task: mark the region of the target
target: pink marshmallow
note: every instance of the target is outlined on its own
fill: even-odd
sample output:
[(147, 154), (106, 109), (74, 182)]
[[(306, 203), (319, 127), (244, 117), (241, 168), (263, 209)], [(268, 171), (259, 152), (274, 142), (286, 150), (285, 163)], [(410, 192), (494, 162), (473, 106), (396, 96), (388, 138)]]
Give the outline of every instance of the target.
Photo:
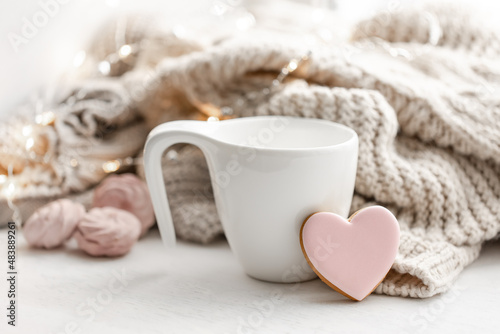
[(105, 179), (96, 189), (94, 193), (93, 203), (93, 207), (112, 207), (121, 209), (129, 212), (137, 217), (141, 224), (141, 235), (144, 235), (147, 231), (155, 222), (155, 216), (149, 192), (146, 184), (134, 174), (129, 173), (118, 175), (112, 175)]
[(78, 243), (78, 246), (87, 253), (94, 256), (120, 256), (128, 253), (141, 234), (141, 224), (137, 218), (132, 214), (126, 211), (111, 207), (105, 207), (103, 208), (93, 208), (83, 217), (77, 226), (74, 236)]
[(50, 203), (36, 210), (23, 226), (23, 232), (26, 239), (29, 244), (34, 247), (51, 249), (62, 245), (65, 241), (71, 237), (78, 223), (85, 213), (85, 209), (83, 205), (67, 199), (61, 199)]

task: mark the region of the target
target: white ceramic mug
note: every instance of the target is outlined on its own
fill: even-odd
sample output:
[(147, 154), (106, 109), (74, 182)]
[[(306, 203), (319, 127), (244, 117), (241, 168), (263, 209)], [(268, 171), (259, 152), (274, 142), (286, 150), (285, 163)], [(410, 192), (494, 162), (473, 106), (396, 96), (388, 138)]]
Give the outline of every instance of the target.
[(315, 274), (306, 264), (299, 242), (299, 231), (302, 223), (310, 214), (320, 211), (328, 211), (347, 217), (350, 208), (354, 187), (357, 163), (358, 143), (357, 134), (348, 127), (325, 120), (271, 116), (232, 119), (218, 122), (188, 121), (167, 122), (153, 129), (147, 140), (144, 158), (147, 183), (150, 190), (158, 225), (164, 243), (169, 246), (175, 244), (175, 234), (163, 180), (161, 157), (166, 149), (177, 142), (193, 144), (200, 148), (206, 157), (212, 182), (216, 205), (224, 231), (230, 246), (248, 275), (261, 280), (276, 282), (298, 282), (314, 278)]

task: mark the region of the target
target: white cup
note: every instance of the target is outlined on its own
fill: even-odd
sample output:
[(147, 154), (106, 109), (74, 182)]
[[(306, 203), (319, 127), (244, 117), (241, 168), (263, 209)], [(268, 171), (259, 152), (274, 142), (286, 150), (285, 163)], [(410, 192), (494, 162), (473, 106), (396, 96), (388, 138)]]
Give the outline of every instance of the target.
[(299, 233), (302, 223), (310, 214), (320, 211), (328, 211), (347, 217), (350, 208), (354, 187), (357, 164), (358, 144), (357, 134), (348, 127), (325, 120), (271, 116), (232, 119), (218, 122), (188, 121), (173, 121), (158, 126), (149, 134), (145, 148), (144, 158), (146, 177), (162, 239), (167, 246), (175, 245), (175, 234), (163, 180), (161, 157), (166, 149), (175, 143), (187, 143), (196, 145), (201, 149), (207, 160), (213, 187), (217, 210), (229, 245), (248, 275), (261, 280), (276, 282), (298, 282), (311, 279), (316, 276), (306, 263), (300, 247)]

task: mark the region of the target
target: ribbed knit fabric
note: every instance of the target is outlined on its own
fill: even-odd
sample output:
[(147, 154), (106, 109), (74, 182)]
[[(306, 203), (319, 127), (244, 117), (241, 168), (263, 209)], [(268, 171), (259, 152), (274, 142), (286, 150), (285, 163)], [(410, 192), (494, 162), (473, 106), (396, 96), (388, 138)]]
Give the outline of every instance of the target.
[[(233, 108), (235, 118), (262, 115), (282, 115), (321, 118), (341, 123), (353, 128), (359, 135), (360, 147), (355, 193), (351, 212), (372, 204), (384, 205), (394, 212), (402, 226), (399, 253), (391, 271), (375, 292), (391, 295), (417, 297), (429, 297), (449, 289), (460, 272), (478, 256), (483, 242), (495, 238), (500, 230), (500, 99), (496, 93), (500, 88), (500, 39), (498, 34), (469, 19), (468, 12), (430, 7), (425, 10), (399, 11), (388, 16), (384, 13), (358, 25), (353, 34), (353, 39), (349, 44), (313, 45), (310, 60), (272, 94), (262, 97), (257, 93), (269, 85), (283, 66), (304, 54), (305, 47), (277, 41), (229, 40), (201, 51), (198, 47), (186, 48), (190, 54), (176, 58), (166, 55), (153, 72), (147, 65), (135, 67), (112, 81), (133, 96), (125, 102), (131, 117), (109, 121), (120, 129), (136, 124), (146, 124), (149, 128), (163, 121), (182, 118), (197, 118), (200, 103)], [(207, 167), (202, 152), (191, 146), (176, 146), (164, 160), (164, 172), (178, 237), (205, 243), (222, 233), (214, 203)], [(81, 182), (83, 175), (68, 172), (62, 183), (68, 191), (82, 191), (102, 177), (86, 178), (92, 182)], [(144, 137), (129, 137), (131, 144), (143, 143)], [(82, 115), (91, 112), (83, 107)], [(36, 197), (36, 187), (30, 193)], [(111, 154), (98, 156), (108, 159)]]

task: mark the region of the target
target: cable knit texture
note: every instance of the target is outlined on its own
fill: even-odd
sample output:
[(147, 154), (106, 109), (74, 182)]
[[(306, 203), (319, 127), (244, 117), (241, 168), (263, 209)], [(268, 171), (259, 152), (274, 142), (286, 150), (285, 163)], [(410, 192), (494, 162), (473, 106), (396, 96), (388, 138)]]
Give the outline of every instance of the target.
[[(495, 238), (500, 230), (500, 99), (497, 93), (500, 87), (500, 38), (496, 32), (471, 19), (468, 11), (430, 6), (425, 9), (407, 9), (379, 15), (357, 25), (348, 44), (313, 45), (311, 58), (276, 90), (262, 98), (248, 98), (254, 93), (268, 87), (284, 65), (304, 54), (306, 48), (288, 43), (257, 41), (249, 37), (243, 42), (231, 39), (203, 49), (199, 47), (184, 48), (184, 56), (166, 54), (153, 71), (151, 61), (137, 61), (137, 65), (119, 72), (112, 70), (114, 77), (102, 81), (119, 101), (114, 108), (128, 117), (107, 117), (106, 122), (116, 125), (117, 132), (132, 125), (149, 128), (161, 122), (180, 118), (191, 119), (198, 117), (200, 103), (232, 107), (235, 118), (262, 115), (284, 115), (327, 119), (352, 127), (359, 134), (359, 158), (352, 212), (368, 205), (378, 204), (388, 207), (398, 218), (402, 230), (399, 253), (389, 274), (375, 291), (383, 294), (421, 298), (429, 297), (448, 290), (461, 271), (478, 256), (483, 242)], [(205, 159), (198, 149), (186, 145), (174, 147), (164, 160), (164, 172), (177, 234), (181, 238), (206, 243), (222, 233), (214, 203)], [(89, 132), (78, 132), (84, 119), (90, 125), (102, 116), (89, 104), (80, 104), (79, 118), (72, 117), (75, 111), (63, 114), (59, 134), (59, 153), (64, 156), (63, 146), (67, 144), (61, 129), (71, 134), (68, 139), (93, 135), (95, 127), (83, 127)], [(61, 195), (70, 190), (81, 192), (103, 178), (101, 174), (65, 168), (57, 172), (65, 173)], [(46, 181), (39, 181), (43, 189), (57, 189), (57, 178), (49, 175)], [(132, 150), (144, 143), (145, 136), (126, 136)], [(123, 142), (115, 141), (117, 155), (124, 156)], [(30, 178), (29, 172), (21, 172), (19, 177)], [(75, 123), (63, 121), (67, 114)], [(39, 191), (35, 186), (29, 194)]]

